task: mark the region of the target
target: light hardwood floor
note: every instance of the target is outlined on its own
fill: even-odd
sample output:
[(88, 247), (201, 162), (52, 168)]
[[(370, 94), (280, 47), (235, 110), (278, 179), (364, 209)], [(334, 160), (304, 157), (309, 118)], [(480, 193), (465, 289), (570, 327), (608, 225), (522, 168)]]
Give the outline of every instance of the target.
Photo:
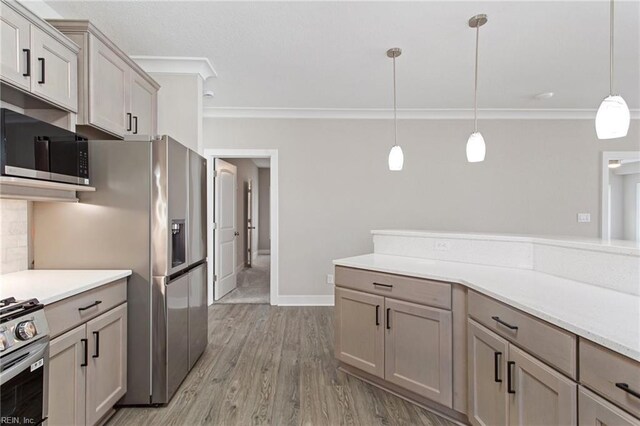
[(337, 370), (333, 350), (333, 307), (272, 307), (268, 305), (237, 304), (233, 305), (213, 305), (209, 311), (209, 346), (169, 404), (158, 408), (120, 408), (108, 425), (246, 425), (261, 424), (286, 425), (453, 425), (446, 420), (390, 394)]

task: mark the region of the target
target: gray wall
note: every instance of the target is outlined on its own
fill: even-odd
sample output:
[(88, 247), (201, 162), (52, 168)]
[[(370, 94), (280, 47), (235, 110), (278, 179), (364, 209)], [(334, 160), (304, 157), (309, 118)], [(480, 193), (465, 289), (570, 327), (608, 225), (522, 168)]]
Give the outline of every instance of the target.
[[(487, 143), (487, 157), (484, 163), (468, 164), (465, 158), (465, 144), (473, 125), (469, 120), (402, 120), (399, 125), (399, 140), (405, 152), (405, 171), (389, 172), (386, 165), (388, 151), (392, 144), (393, 129), (391, 120), (256, 119), (206, 118), (204, 124), (204, 148), (250, 148), (279, 149), (279, 293), (283, 295), (316, 295), (332, 293), (332, 286), (326, 284), (326, 274), (333, 271), (331, 259), (372, 252), (370, 230), (378, 228), (401, 228), (508, 233), (554, 234), (593, 237), (599, 236), (601, 151), (639, 150), (640, 121), (633, 120), (628, 136), (621, 140), (597, 141), (593, 120), (480, 120), (480, 128)], [(578, 212), (591, 212), (591, 223), (580, 224), (575, 220)]]
[(253, 255), (256, 256), (258, 244), (259, 222), (259, 212), (258, 208), (259, 202), (259, 193), (258, 189), (259, 183), (259, 179), (258, 168), (251, 159), (231, 159), (225, 158), (223, 159), (237, 167), (237, 203), (236, 207), (237, 225), (237, 230), (240, 234), (237, 238), (237, 257), (236, 268), (240, 267), (246, 264), (247, 258), (247, 216), (246, 212), (247, 199), (246, 194), (249, 180), (252, 180), (252, 203), (253, 221), (256, 228), (252, 234)]
[(258, 247), (259, 250), (270, 250), (270, 168), (259, 168), (259, 224)]

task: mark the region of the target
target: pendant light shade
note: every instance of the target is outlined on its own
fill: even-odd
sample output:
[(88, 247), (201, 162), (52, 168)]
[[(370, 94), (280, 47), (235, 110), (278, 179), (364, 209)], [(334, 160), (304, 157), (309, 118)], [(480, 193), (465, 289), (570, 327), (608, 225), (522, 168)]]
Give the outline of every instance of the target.
[(484, 139), (480, 132), (478, 131), (477, 118), (478, 70), (479, 44), (479, 29), (482, 25), (486, 24), (488, 20), (486, 15), (480, 14), (469, 19), (469, 27), (476, 29), (476, 43), (475, 66), (474, 91), (474, 131), (467, 140), (466, 151), (467, 161), (471, 163), (484, 161), (486, 152), (486, 147)]
[(388, 160), (388, 166), (390, 171), (400, 171), (403, 169), (404, 159), (403, 151), (397, 142), (397, 114), (396, 91), (396, 72), (395, 61), (397, 57), (401, 55), (402, 51), (400, 48), (392, 48), (387, 51), (387, 56), (393, 60), (393, 98), (394, 120), (394, 144), (389, 153)]
[(598, 110), (595, 123), (597, 136), (600, 139), (609, 139), (626, 137), (630, 123), (630, 112), (626, 103), (622, 97), (617, 95), (610, 95), (605, 98), (601, 104)]
[(484, 139), (480, 132), (473, 132), (470, 136), (467, 142), (466, 149), (467, 162), (480, 162), (484, 161), (486, 152), (486, 148)]
[(390, 171), (400, 171), (403, 169), (404, 157), (402, 149), (399, 145), (394, 145), (391, 149), (389, 154), (388, 161), (388, 166)]
[(626, 137), (630, 123), (630, 111), (625, 101), (621, 96), (613, 94), (614, 68), (614, 1), (610, 0), (610, 88), (609, 95), (602, 102), (597, 112), (595, 124), (598, 139), (610, 139)]

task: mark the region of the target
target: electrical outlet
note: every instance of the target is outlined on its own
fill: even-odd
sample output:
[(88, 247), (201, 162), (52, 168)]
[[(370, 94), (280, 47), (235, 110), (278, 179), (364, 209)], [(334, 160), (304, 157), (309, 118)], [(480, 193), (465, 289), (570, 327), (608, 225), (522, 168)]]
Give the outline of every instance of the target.
[(435, 250), (438, 251), (449, 251), (450, 249), (450, 242), (448, 241), (436, 241), (435, 244)]
[(327, 274), (327, 284), (332, 285), (334, 285), (335, 284), (334, 279), (334, 275), (332, 274)]
[(590, 213), (578, 213), (577, 216), (577, 222), (580, 223), (590, 223), (591, 221)]

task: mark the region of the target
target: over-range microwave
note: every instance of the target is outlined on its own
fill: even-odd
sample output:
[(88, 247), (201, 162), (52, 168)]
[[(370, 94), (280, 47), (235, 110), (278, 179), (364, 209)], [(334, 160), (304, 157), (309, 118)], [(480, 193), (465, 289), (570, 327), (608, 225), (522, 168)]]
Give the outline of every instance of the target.
[(89, 185), (89, 170), (88, 143), (87, 139), (67, 130), (2, 107), (0, 111), (1, 116), (0, 129), (1, 133), (0, 170), (1, 175), (84, 185)]

